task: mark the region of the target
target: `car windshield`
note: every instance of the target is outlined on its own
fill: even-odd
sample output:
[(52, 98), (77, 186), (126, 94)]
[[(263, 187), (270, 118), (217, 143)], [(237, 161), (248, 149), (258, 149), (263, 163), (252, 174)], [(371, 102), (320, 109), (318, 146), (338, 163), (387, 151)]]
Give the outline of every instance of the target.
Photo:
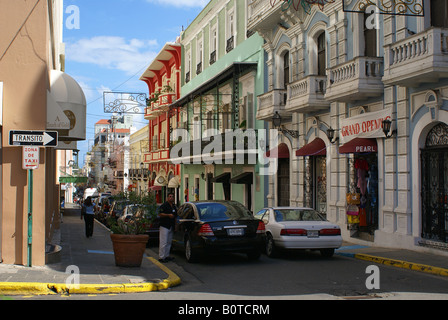
[(214, 203), (201, 203), (196, 205), (198, 210), (199, 216), (201, 220), (209, 221), (228, 220), (249, 219), (253, 219), (251, 212), (247, 210), (244, 206), (238, 203), (228, 203), (224, 204), (220, 203)]
[(326, 221), (319, 213), (314, 210), (308, 209), (299, 209), (289, 208), (287, 209), (274, 209), (274, 214), (276, 222), (289, 221)]

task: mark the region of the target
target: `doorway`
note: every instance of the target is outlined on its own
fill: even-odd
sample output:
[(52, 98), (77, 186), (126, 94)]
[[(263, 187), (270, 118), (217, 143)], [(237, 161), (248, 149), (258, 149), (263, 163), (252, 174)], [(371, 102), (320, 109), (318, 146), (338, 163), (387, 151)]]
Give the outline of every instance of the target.
[(442, 123), (435, 126), (428, 134), (426, 140), (425, 147), (421, 152), (421, 178), (422, 184), (421, 188), (422, 206), (422, 238), (439, 242), (448, 243), (448, 137), (448, 125)]
[(289, 158), (279, 158), (278, 161), (277, 185), (278, 206), (290, 206), (290, 181), (289, 162)]

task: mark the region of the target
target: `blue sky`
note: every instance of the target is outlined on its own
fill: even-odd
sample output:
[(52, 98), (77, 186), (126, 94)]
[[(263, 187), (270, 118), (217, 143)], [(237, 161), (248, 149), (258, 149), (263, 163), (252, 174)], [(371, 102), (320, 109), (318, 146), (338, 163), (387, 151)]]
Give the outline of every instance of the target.
[[(206, 5), (209, 0), (64, 0), (64, 21), (71, 20), (73, 11), (65, 12), (67, 7), (73, 5), (79, 8), (79, 29), (64, 27), (64, 42), (66, 46), (66, 73), (76, 79), (83, 89), (87, 100), (87, 141), (77, 142), (80, 150), (79, 165), (82, 166), (85, 159), (85, 154), (93, 143), (94, 135), (94, 124), (101, 119), (110, 119), (111, 114), (103, 112), (103, 91), (148, 92), (148, 86), (138, 79), (166, 42), (174, 42), (180, 34), (182, 27), (186, 28)], [(134, 124), (140, 128), (148, 123), (141, 116), (134, 116)]]

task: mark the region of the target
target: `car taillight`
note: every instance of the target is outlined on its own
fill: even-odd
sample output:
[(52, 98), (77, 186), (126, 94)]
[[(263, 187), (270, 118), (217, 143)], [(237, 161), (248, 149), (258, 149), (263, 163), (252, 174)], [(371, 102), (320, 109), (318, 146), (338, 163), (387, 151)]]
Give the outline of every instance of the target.
[(203, 224), (199, 230), (198, 232), (198, 236), (214, 236), (213, 230), (209, 224)]
[(332, 229), (323, 229), (319, 231), (320, 235), (325, 235), (329, 236), (334, 235), (341, 235), (341, 230), (339, 228), (336, 228)]
[(259, 221), (258, 227), (256, 233), (259, 234), (264, 234), (266, 230), (265, 227), (265, 225), (263, 221)]
[(280, 235), (285, 236), (305, 236), (307, 233), (308, 232), (304, 229), (282, 229)]

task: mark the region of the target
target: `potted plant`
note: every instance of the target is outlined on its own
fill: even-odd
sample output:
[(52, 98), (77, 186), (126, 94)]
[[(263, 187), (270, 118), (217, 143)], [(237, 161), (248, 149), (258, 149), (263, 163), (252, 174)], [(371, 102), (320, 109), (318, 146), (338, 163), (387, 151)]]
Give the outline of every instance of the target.
[(125, 195), (131, 204), (126, 209), (122, 216), (118, 219), (110, 218), (109, 222), (116, 265), (122, 267), (140, 267), (149, 237), (146, 233), (147, 229), (156, 216), (155, 204), (154, 197), (150, 195), (146, 195), (140, 196), (132, 192)]

